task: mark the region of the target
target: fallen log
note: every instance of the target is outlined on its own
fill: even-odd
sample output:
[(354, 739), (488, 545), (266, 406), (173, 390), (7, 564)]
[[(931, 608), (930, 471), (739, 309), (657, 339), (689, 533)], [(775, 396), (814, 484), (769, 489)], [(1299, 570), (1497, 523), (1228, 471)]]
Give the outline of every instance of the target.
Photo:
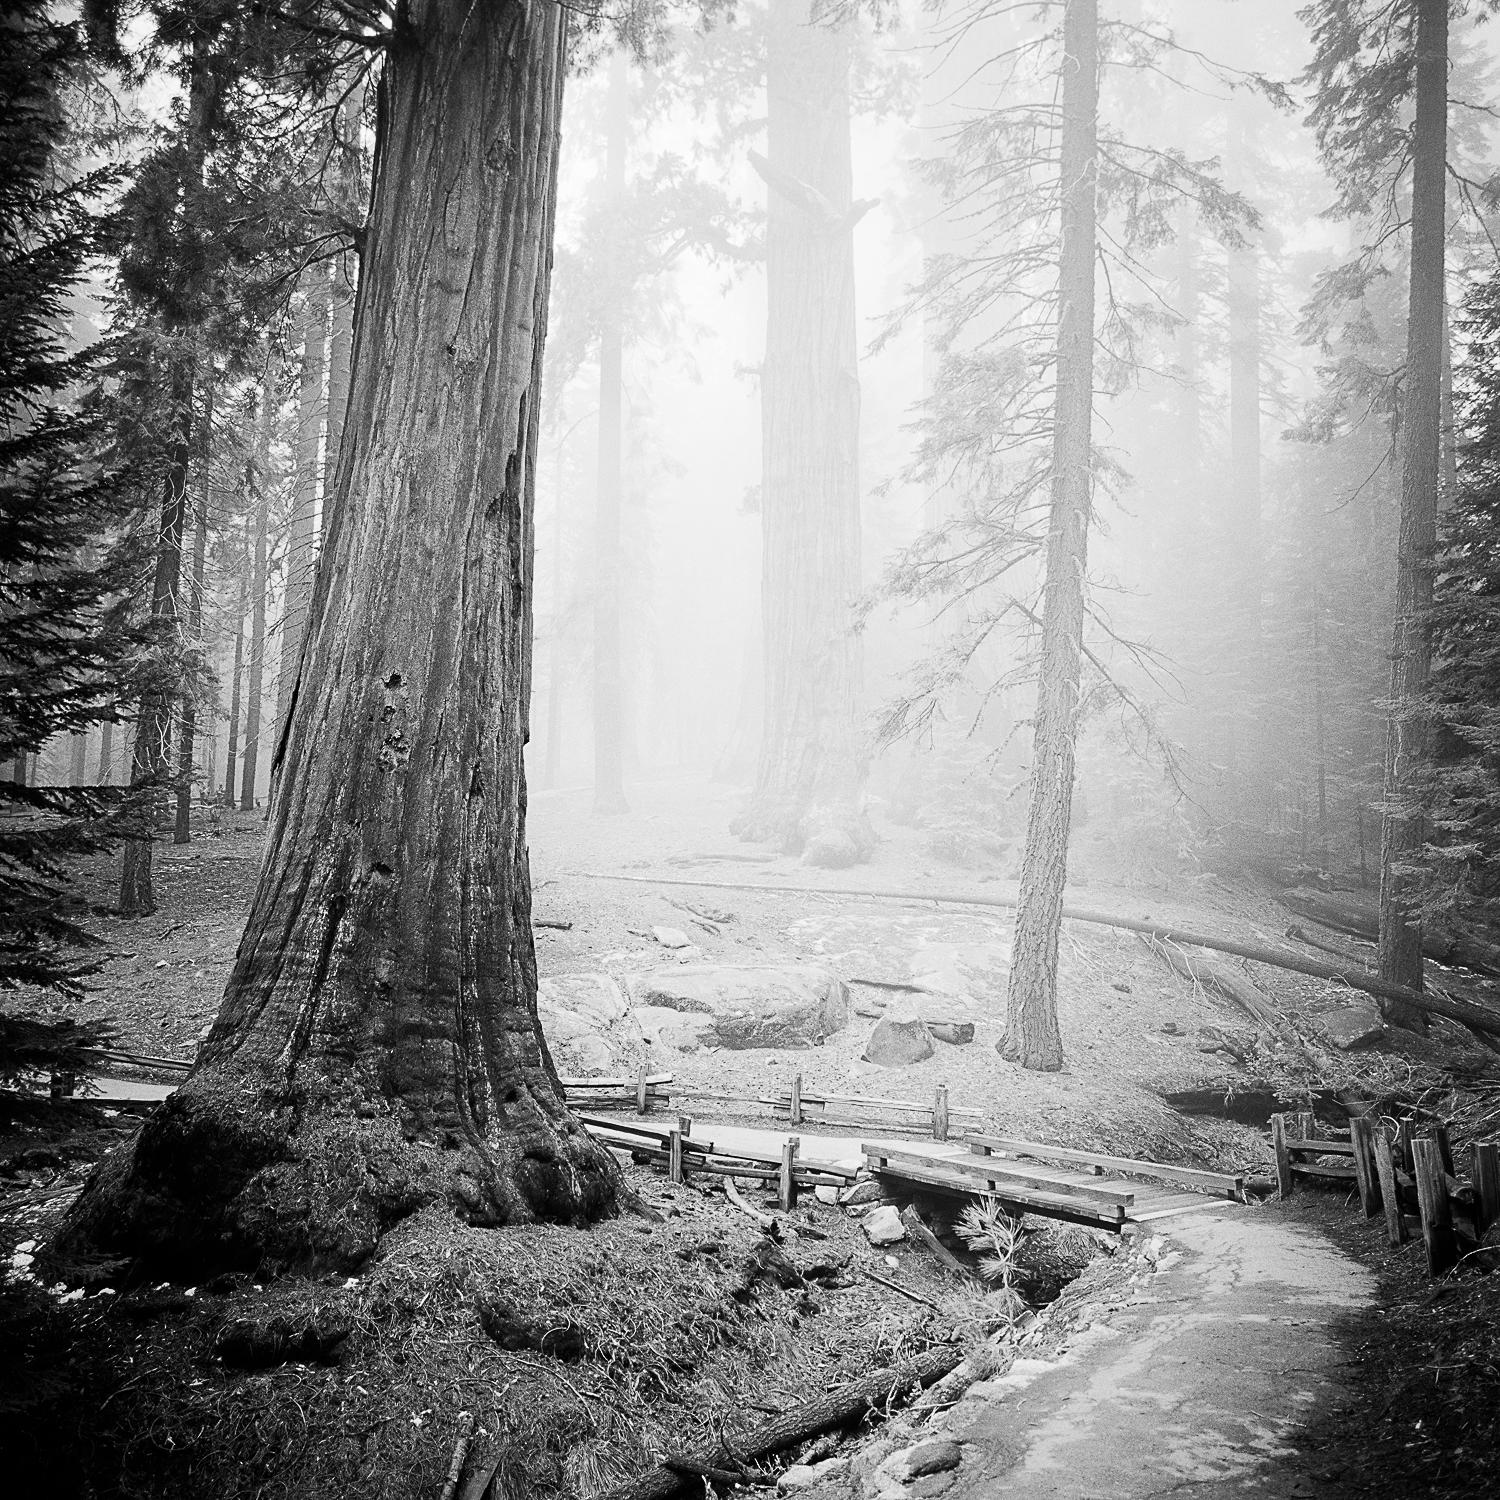
[(670, 1500), (684, 1491), (685, 1475), (714, 1470), (734, 1472), (828, 1430), (848, 1425), (871, 1411), (884, 1408), (905, 1394), (923, 1390), (946, 1376), (962, 1362), (965, 1352), (954, 1344), (928, 1350), (900, 1367), (875, 1371), (838, 1390), (818, 1397), (797, 1409), (786, 1413), (731, 1441), (723, 1437), (707, 1454), (671, 1456), (651, 1471), (606, 1493), (598, 1500)]
[[(1377, 975), (1361, 969), (1322, 963), (1291, 951), (1087, 909), (1065, 906), (1061, 912), (1064, 919), (1144, 934), (1161, 941), (1213, 950), (1327, 981), (1339, 982), (1380, 999), (1399, 1001), (1419, 1010), (1453, 1019), (1474, 1031), (1500, 1038), (1500, 1012), (1444, 994), (1420, 992), (1381, 980)], [(664, 884), (763, 892), (776, 895), (840, 897), (1012, 910), (1018, 905), (1017, 898), (948, 893), (734, 883), (583, 872), (583, 878), (647, 884)]]
[(978, 1275), (958, 1260), (956, 1256), (942, 1244), (917, 1211), (914, 1205), (909, 1205), (901, 1212), (901, 1219), (912, 1239), (925, 1248), (946, 1268), (965, 1283), (979, 1280)]
[[(1324, 927), (1370, 941), (1378, 940), (1379, 917), (1378, 904), (1373, 898), (1356, 893), (1298, 889), (1282, 893), (1280, 900), (1287, 909)], [(1500, 945), (1474, 933), (1466, 933), (1446, 924), (1423, 923), (1423, 957), (1448, 965), (1470, 969), (1494, 977), (1500, 977)]]

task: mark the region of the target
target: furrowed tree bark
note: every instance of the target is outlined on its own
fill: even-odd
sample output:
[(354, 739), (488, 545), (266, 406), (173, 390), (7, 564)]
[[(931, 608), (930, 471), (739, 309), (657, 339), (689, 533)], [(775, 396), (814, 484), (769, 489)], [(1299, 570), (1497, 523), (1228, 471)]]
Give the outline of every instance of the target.
[(358, 1265), (389, 1227), (430, 1204), (446, 1204), (476, 1225), (548, 1219), (580, 1223), (611, 1209), (619, 1173), (570, 1117), (537, 1023), (522, 763), (529, 689), (532, 503), (565, 41), (561, 6), (529, 0), (409, 0), (382, 77), (375, 180), (358, 301), (349, 415), (259, 884), (221, 1009), (192, 1074), (125, 1152), (101, 1167), (62, 1229), (56, 1254), (103, 1251), (194, 1277), (207, 1265)]
[(1042, 634), (1027, 822), (1005, 1030), (996, 1050), (1030, 1070), (1058, 1070), (1064, 1061), (1056, 1004), (1057, 961), (1073, 789), (1086, 564), (1092, 489), (1091, 459), (1097, 163), (1098, 29), (1096, 0), (1067, 0), (1064, 24), (1061, 163), (1062, 220), (1051, 508), (1042, 605)]
[(267, 635), (268, 540), (270, 496), (270, 445), (276, 404), (268, 361), (262, 396), (254, 461), (250, 470), (250, 488), (255, 497), (253, 559), (250, 583), (251, 631), (247, 664), (247, 683), (244, 700), (244, 732), (241, 759), (240, 812), (254, 812), (263, 716), (264, 670)]
[(852, 611), (860, 587), (859, 382), (853, 270), (853, 227), (868, 205), (853, 203), (848, 89), (851, 43), (849, 24), (828, 19), (807, 0), (771, 0), (768, 44), (768, 158), (751, 157), (767, 186), (767, 342), (762, 377), (762, 567), (764, 710), (758, 766), (750, 803), (732, 826), (741, 839), (774, 842), (811, 864), (838, 867), (868, 859), (876, 841), (862, 802), (866, 755), (861, 728), (862, 659)]
[[(1447, 139), (1448, 0), (1415, 0), (1416, 43), (1411, 247), (1406, 367), (1402, 391), (1402, 488), (1397, 560), (1391, 682), (1384, 766), (1380, 900), (1379, 972), (1386, 981), (1419, 991), (1423, 988), (1420, 860), (1426, 839), (1426, 783), (1429, 733), (1424, 702), (1431, 666), (1431, 629), (1439, 481), (1442, 370), (1445, 317), (1445, 203)], [(1399, 1004), (1382, 1005), (1387, 1022), (1414, 1030), (1426, 1029), (1422, 1014)]]
[[(622, 650), (622, 541), (621, 532), (623, 377), (623, 288), (613, 282), (602, 311), (599, 339), (599, 400), (596, 482), (593, 660), (594, 812), (615, 815), (628, 810), (624, 789), (624, 696)], [(624, 190), (626, 138), (629, 127), (629, 73), (625, 52), (617, 51), (611, 62), (608, 100), (604, 192), (609, 207), (619, 206)]]

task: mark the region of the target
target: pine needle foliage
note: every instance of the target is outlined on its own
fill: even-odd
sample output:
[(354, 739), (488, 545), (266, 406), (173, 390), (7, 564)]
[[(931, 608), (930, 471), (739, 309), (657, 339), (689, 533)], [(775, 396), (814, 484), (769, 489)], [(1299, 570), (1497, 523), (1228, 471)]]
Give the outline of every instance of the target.
[(1437, 899), (1448, 906), (1492, 901), (1500, 895), (1500, 371), (1493, 354), (1500, 335), (1500, 276), (1493, 276), (1471, 293), (1461, 331), (1472, 354), (1462, 375), (1459, 487), (1442, 539), (1434, 609), (1435, 668), (1432, 685), (1432, 707), (1436, 724), (1432, 855)]
[[(121, 671), (137, 643), (128, 614), (128, 591), (138, 564), (126, 535), (121, 477), (97, 461), (104, 445), (99, 416), (77, 394), (97, 361), (97, 350), (68, 350), (69, 298), (94, 258), (106, 249), (111, 225), (98, 206), (113, 184), (109, 169), (73, 174), (68, 161), (65, 90), (81, 55), (77, 33), (37, 0), (0, 0), (0, 763), (8, 766), (38, 753), (52, 735), (82, 732), (108, 716)], [(96, 941), (68, 914), (66, 890), (70, 861), (108, 846), (131, 816), (131, 804), (108, 790), (29, 785), (19, 778), (0, 781), (0, 989), (29, 985), (73, 991), (91, 967), (75, 951)]]

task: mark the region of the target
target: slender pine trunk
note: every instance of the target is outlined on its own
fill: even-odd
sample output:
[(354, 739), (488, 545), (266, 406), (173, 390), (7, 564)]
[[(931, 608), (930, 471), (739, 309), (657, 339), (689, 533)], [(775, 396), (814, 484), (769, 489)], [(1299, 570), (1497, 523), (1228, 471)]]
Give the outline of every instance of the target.
[(263, 710), (263, 686), (267, 620), (266, 597), (268, 582), (268, 541), (270, 494), (270, 448), (275, 402), (268, 362), (266, 381), (263, 391), (252, 483), (256, 501), (254, 516), (253, 566), (250, 585), (251, 628), (244, 707), (244, 739), (242, 751), (242, 776), (239, 806), (241, 812), (253, 812), (256, 806), (256, 791)]
[(239, 573), (234, 620), (234, 649), (231, 682), (231, 698), (226, 740), (226, 753), (222, 797), (223, 806), (227, 809), (234, 809), (236, 777), (244, 672), (244, 628), (249, 596), (249, 542), (248, 525), (242, 539), (242, 558)]
[[(158, 666), (143, 692), (137, 712), (130, 785), (144, 798), (147, 835), (124, 842), (118, 911), (122, 918), (138, 918), (156, 910), (152, 874), (155, 823), (164, 798), (169, 766), (172, 711), (175, 694), (164, 665)], [(164, 656), (177, 651), (182, 551), (187, 505), (188, 466), (191, 451), (195, 374), (193, 354), (181, 351), (175, 357), (170, 396), (176, 424), (164, 485), (150, 613), (157, 632), (157, 652)]]
[(1092, 498), (1091, 439), (1094, 358), (1098, 67), (1098, 0), (1068, 0), (1065, 11), (1060, 165), (1062, 206), (1052, 490), (1042, 606), (1041, 645), (1027, 825), (1004, 1035), (997, 1047), (1002, 1056), (1032, 1070), (1061, 1069), (1063, 1052), (1057, 1014), (1057, 963), (1073, 790), (1087, 550)]
[(112, 701), (100, 727), (99, 756), (95, 780), (98, 785), (112, 785), (113, 769), (113, 733), (117, 705)]
[[(1445, 287), (1445, 199), (1447, 135), (1448, 0), (1415, 0), (1416, 26), (1415, 106), (1407, 358), (1402, 393), (1402, 486), (1397, 558), (1390, 701), (1384, 767), (1378, 960), (1381, 979), (1417, 990), (1423, 988), (1421, 855), (1425, 844), (1429, 731), (1424, 701), (1431, 665), (1431, 621), (1440, 465)], [(1381, 1002), (1387, 1021), (1414, 1030), (1426, 1030), (1426, 1015), (1396, 1002)]]
[(283, 605), (279, 624), (280, 650), (276, 700), (276, 732), (278, 740), (284, 736), (294, 698), (302, 641), (313, 589), (317, 551), (317, 514), (321, 469), (321, 443), (324, 413), (323, 392), (328, 350), (329, 278), (326, 267), (318, 269), (307, 288), (303, 312), (303, 345), (300, 365), (293, 504), (288, 528)]
[[(187, 641), (196, 657), (202, 654), (203, 613), (209, 504), (209, 454), (212, 437), (214, 386), (210, 378), (205, 398), (202, 440), (198, 445), (201, 471), (194, 525), (194, 535), (187, 615)], [(191, 838), (191, 805), (197, 774), (195, 763), (196, 733), (197, 685), (190, 681), (185, 684), (181, 702), (179, 759), (174, 844), (188, 844)]]

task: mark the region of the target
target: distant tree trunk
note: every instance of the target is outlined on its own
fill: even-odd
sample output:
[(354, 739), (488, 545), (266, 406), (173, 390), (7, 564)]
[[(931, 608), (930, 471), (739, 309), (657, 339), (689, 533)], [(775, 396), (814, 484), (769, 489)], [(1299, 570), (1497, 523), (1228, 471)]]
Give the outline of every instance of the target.
[[(196, 352), (191, 347), (193, 329), (188, 325), (172, 329), (180, 341), (170, 356), (169, 407), (173, 429), (168, 453), (150, 611), (157, 633), (156, 652), (166, 657), (179, 645), (180, 579), (197, 382)], [(159, 661), (144, 689), (136, 716), (130, 781), (133, 787), (153, 786), (150, 797), (153, 808), (160, 807), (169, 768), (170, 734), (174, 693), (165, 661)], [(187, 115), (183, 130), (183, 188), (201, 184), (208, 145), (209, 111), (216, 86), (212, 78), (207, 34), (200, 32), (195, 40), (189, 82)], [(127, 919), (151, 914), (155, 909), (152, 875), (153, 837), (127, 839), (123, 851), (119, 914)], [(196, 304), (201, 287), (183, 288), (188, 307)]]
[(547, 717), (544, 783), (549, 789), (561, 785), (562, 747), (564, 729), (563, 660), (563, 600), (564, 578), (563, 551), (563, 506), (564, 500), (562, 443), (557, 447), (557, 478), (554, 497), (551, 565), (552, 569), (551, 587), (552, 617), (549, 645)]
[[(209, 448), (212, 438), (213, 410), (213, 384), (211, 379), (208, 384), (199, 457), (202, 469), (194, 526), (194, 537), (187, 617), (187, 638), (195, 654), (202, 654), (203, 599), (205, 583), (207, 536), (209, 518)], [(174, 844), (188, 844), (191, 837), (191, 804), (196, 775), (195, 757), (196, 741), (196, 684), (190, 681), (184, 687), (181, 704), (180, 736)]]
[[(1445, 183), (1447, 138), (1448, 0), (1415, 0), (1416, 28), (1415, 107), (1407, 359), (1402, 391), (1402, 489), (1395, 592), (1391, 686), (1384, 769), (1380, 901), (1379, 972), (1382, 979), (1420, 991), (1423, 986), (1420, 859), (1426, 839), (1426, 788), (1429, 733), (1424, 702), (1431, 664), (1431, 620), (1440, 464), (1440, 436), (1445, 293)], [(1399, 1003), (1381, 1002), (1387, 1021), (1414, 1030), (1426, 1030), (1425, 1015)]]
[(998, 1051), (1029, 1069), (1058, 1070), (1063, 1054), (1057, 1016), (1057, 963), (1073, 790), (1087, 550), (1092, 498), (1091, 439), (1093, 388), (1097, 162), (1098, 0), (1067, 0), (1065, 13), (1060, 164), (1062, 211), (1052, 490), (1042, 609), (1042, 633), (1027, 822), (1005, 1029)]
[[(1250, 827), (1265, 826), (1270, 812), (1265, 782), (1268, 766), (1263, 763), (1261, 641), (1262, 619), (1261, 513), (1262, 499), (1261, 397), (1262, 340), (1259, 250), (1251, 240), (1227, 248), (1227, 292), (1230, 436), (1230, 477), (1220, 529), (1221, 600), (1229, 629), (1219, 648), (1227, 658), (1225, 680), (1233, 706), (1225, 721), (1230, 740), (1218, 752), (1232, 779), (1230, 804), (1241, 822)], [(1248, 152), (1238, 117), (1230, 121), (1232, 153), (1248, 171)]]
[(561, 7), (518, 0), (407, 0), (403, 38), (386, 56), (373, 202), (356, 319), (358, 334), (345, 443), (262, 872), (220, 1013), (188, 1080), (86, 1188), (54, 1244), (61, 1252), (131, 1254), (140, 1265), (197, 1277), (209, 1265), (359, 1265), (391, 1227), (435, 1202), (486, 1226), (544, 1218), (579, 1223), (611, 1208), (619, 1179), (611, 1158), (570, 1118), (538, 1025), (524, 824), (534, 470), (565, 44)]
[(87, 762), (88, 736), (87, 732), (78, 732), (70, 735), (69, 785), (77, 787), (85, 784), (87, 777)]
[(249, 598), (248, 568), (249, 542), (247, 525), (237, 593), (234, 632), (234, 652), (231, 685), (231, 699), (227, 733), (227, 743), (222, 798), (223, 807), (233, 810), (236, 799), (236, 777), (244, 669), (244, 627)]
[[(321, 534), (326, 535), (331, 524), (326, 505), (337, 492), (336, 480), (349, 394), (354, 328), (354, 312), (360, 269), (357, 251), (344, 250), (332, 261), (330, 325), (327, 352), (328, 369), (326, 419), (323, 464)], [(357, 215), (365, 193), (358, 144), (365, 102), (364, 85), (353, 87), (340, 114), (339, 134), (342, 140), (340, 184), (343, 211), (352, 218)]]
[[(180, 353), (175, 357), (170, 396), (176, 424), (165, 478), (149, 615), (157, 628), (157, 651), (168, 654), (176, 647), (175, 633), (180, 611), (181, 556), (187, 504), (187, 482), (191, 443), (195, 374), (192, 354)], [(134, 787), (153, 787), (150, 797), (153, 807), (160, 803), (169, 768), (173, 689), (163, 664), (158, 666), (143, 691), (137, 714), (130, 783)], [(127, 839), (124, 845), (118, 911), (125, 919), (150, 915), (156, 908), (152, 878), (153, 837)], [(156, 822), (153, 816), (147, 820), (148, 829)]]
[(101, 722), (100, 731), (99, 756), (95, 782), (100, 785), (112, 785), (113, 765), (113, 734), (116, 705), (111, 703), (107, 714)]
[(868, 858), (876, 841), (862, 804), (866, 756), (861, 729), (862, 662), (852, 611), (860, 587), (859, 382), (853, 265), (853, 227), (868, 205), (853, 204), (848, 83), (852, 43), (848, 23), (830, 22), (807, 0), (771, 0), (767, 64), (768, 158), (751, 157), (767, 186), (767, 343), (761, 384), (763, 469), (762, 500), (765, 713), (755, 785), (749, 805), (732, 827), (742, 839), (773, 842), (816, 865), (845, 866)]
[[(602, 310), (599, 345), (599, 399), (596, 491), (593, 662), (594, 812), (614, 815), (628, 810), (624, 790), (624, 695), (622, 653), (622, 554), (621, 537), (623, 375), (623, 288), (614, 284)], [(610, 208), (619, 205), (624, 189), (626, 140), (630, 125), (628, 63), (624, 51), (617, 51), (611, 63), (608, 101), (604, 195)]]
[(303, 343), (300, 370), (293, 501), (287, 539), (285, 580), (280, 627), (280, 652), (276, 704), (276, 737), (284, 735), (295, 691), (298, 663), (316, 568), (318, 498), (320, 486), (320, 447), (324, 413), (323, 394), (328, 342), (329, 284), (326, 268), (318, 271), (307, 287), (303, 313)]
[[(327, 508), (330, 498), (337, 493), (336, 479), (349, 394), (353, 342), (354, 288), (347, 280), (348, 272), (336, 269), (332, 293), (331, 324), (328, 345), (328, 372), (326, 429), (324, 444), (321, 531), (326, 536), (330, 524)], [(355, 264), (352, 254), (345, 254), (336, 265), (348, 267)]]
[(256, 497), (250, 601), (251, 629), (244, 708), (244, 728), (240, 812), (255, 811), (259, 745), (262, 722), (264, 665), (266, 645), (271, 434), (276, 403), (268, 365), (262, 399), (252, 483)]

